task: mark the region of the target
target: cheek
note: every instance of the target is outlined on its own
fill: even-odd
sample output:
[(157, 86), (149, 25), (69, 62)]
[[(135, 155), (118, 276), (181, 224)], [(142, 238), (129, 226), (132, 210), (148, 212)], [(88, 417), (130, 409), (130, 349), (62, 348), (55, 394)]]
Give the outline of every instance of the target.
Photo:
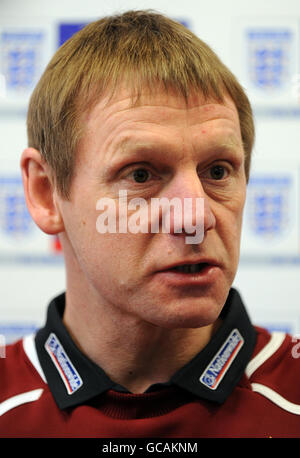
[(225, 245), (229, 247), (239, 247), (242, 225), (244, 204), (245, 200), (245, 194), (243, 191), (239, 191), (226, 205), (221, 205), (217, 208), (216, 212), (217, 216), (217, 231), (222, 239)]
[(115, 233), (107, 233), (101, 234), (97, 229), (97, 219), (99, 215), (95, 202), (94, 207), (88, 199), (83, 199), (83, 196), (77, 196), (76, 205), (66, 202), (62, 205), (62, 211), (67, 235), (76, 260), (84, 271), (95, 279), (112, 277), (112, 281), (116, 281), (119, 275), (124, 283), (130, 276), (130, 272), (137, 269), (145, 251), (145, 239), (134, 234), (127, 233), (123, 234)]
[(112, 288), (124, 288), (129, 287), (138, 275), (139, 268), (142, 261), (143, 254), (139, 244), (129, 234), (100, 234), (95, 230), (94, 237), (90, 236), (90, 241), (85, 254), (85, 260), (86, 268), (89, 269), (94, 281), (98, 282), (100, 287), (105, 278), (106, 283), (111, 285)]
[[(143, 259), (144, 245), (138, 243), (128, 236), (116, 234), (97, 234), (96, 239), (91, 245), (82, 262), (88, 282), (107, 304), (112, 304), (122, 309), (126, 306), (129, 311), (133, 304), (139, 303), (144, 292), (145, 280), (143, 274)], [(87, 255), (90, 251), (90, 256)]]

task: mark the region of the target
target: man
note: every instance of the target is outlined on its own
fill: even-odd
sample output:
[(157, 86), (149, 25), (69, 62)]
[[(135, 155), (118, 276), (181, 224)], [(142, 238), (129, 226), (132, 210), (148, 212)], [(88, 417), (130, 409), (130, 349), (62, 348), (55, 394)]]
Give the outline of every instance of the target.
[[(35, 222), (45, 234), (59, 234), (66, 266), (66, 293), (51, 301), (46, 325), (38, 333), (8, 347), (1, 366), (0, 393), (0, 437), (297, 437), (300, 425), (300, 392), (295, 382), (300, 367), (293, 355), (291, 337), (252, 327), (239, 294), (232, 286), (238, 265), (241, 227), (254, 133), (250, 103), (239, 83), (208, 46), (181, 25), (159, 14), (138, 10), (100, 20), (88, 25), (60, 48), (50, 62), (32, 96), (28, 113), (29, 145), (22, 154), (21, 163), (27, 205)], [(180, 202), (182, 214), (169, 211), (169, 230), (150, 231), (153, 218), (145, 220), (154, 199)], [(187, 243), (187, 237), (193, 237), (201, 225), (203, 238)], [(164, 213), (161, 208), (157, 217), (160, 230)], [(137, 220), (137, 203), (144, 204), (143, 211), (138, 211), (140, 227)], [(137, 224), (124, 225), (124, 216)], [(115, 210), (101, 218), (106, 207)], [(187, 201), (198, 205), (184, 206)]]

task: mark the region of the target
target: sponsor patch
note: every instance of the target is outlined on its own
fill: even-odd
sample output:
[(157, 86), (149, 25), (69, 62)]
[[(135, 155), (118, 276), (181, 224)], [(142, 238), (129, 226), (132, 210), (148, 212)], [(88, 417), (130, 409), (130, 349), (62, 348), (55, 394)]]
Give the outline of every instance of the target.
[(67, 390), (68, 394), (72, 394), (80, 388), (84, 384), (80, 376), (76, 370), (64, 349), (56, 335), (53, 333), (51, 333), (48, 338), (45, 344), (45, 348), (50, 356), (60, 375), (64, 383)]
[(215, 355), (199, 378), (200, 382), (210, 389), (214, 390), (216, 389), (242, 347), (244, 343), (244, 339), (236, 328), (230, 334), (223, 345)]

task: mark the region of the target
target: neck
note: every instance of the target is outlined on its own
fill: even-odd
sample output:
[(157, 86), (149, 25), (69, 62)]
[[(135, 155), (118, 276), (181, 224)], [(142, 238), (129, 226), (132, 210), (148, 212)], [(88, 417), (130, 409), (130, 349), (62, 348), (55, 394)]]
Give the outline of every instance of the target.
[(82, 352), (102, 368), (113, 381), (123, 386), (133, 393), (143, 393), (151, 384), (167, 382), (173, 374), (196, 355), (209, 341), (219, 323), (195, 329), (186, 328), (180, 329), (171, 329), (161, 328), (140, 320), (129, 314), (114, 308), (110, 305), (106, 307), (89, 298), (87, 307), (87, 298), (82, 302), (78, 299), (78, 295), (67, 290), (66, 299), (66, 307), (63, 321), (73, 339)]

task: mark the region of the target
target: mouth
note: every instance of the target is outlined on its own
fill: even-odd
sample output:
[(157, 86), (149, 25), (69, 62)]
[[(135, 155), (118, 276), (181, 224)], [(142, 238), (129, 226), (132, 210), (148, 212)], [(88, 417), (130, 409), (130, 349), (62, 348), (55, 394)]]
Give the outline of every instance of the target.
[(157, 273), (159, 279), (165, 283), (175, 286), (202, 286), (215, 283), (219, 279), (221, 274), (221, 270), (220, 266), (215, 262), (211, 260), (203, 260), (203, 262), (190, 262), (186, 263), (174, 264), (158, 272)]
[(171, 271), (186, 274), (193, 274), (202, 272), (209, 266), (211, 266), (211, 264), (204, 262), (205, 263), (189, 264), (185, 264), (176, 266), (167, 270)]

